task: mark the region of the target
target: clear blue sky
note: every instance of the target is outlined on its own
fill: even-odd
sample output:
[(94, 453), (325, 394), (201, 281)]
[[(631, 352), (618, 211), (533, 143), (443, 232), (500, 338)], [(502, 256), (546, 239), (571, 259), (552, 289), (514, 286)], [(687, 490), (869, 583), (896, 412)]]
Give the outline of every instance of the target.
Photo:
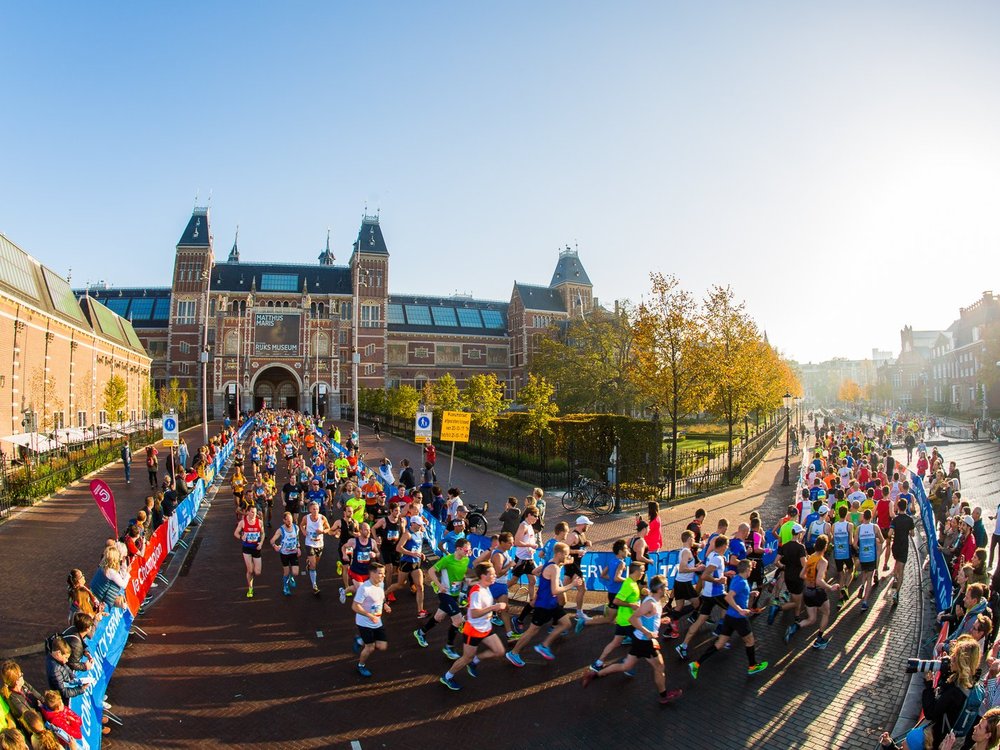
[(238, 223), (243, 259), (315, 261), (330, 226), (337, 262), (345, 262), (365, 205), (379, 209), (392, 261), (392, 290), (508, 299), (513, 280), (548, 284), (560, 246), (576, 243), (600, 299), (640, 298), (652, 269), (673, 273), (698, 294), (714, 283), (731, 284), (782, 352), (803, 360), (867, 355), (873, 346), (898, 350), (899, 327), (944, 328), (986, 289), (1000, 290), (996, 260), (1000, 239), (1000, 11), (998, 3), (501, 3), (19, 3), (5, 7), (0, 58), (1, 232), (62, 274), (72, 267), (74, 284), (104, 279), (116, 285), (164, 285), (196, 194), (211, 202), (217, 258), (224, 259)]

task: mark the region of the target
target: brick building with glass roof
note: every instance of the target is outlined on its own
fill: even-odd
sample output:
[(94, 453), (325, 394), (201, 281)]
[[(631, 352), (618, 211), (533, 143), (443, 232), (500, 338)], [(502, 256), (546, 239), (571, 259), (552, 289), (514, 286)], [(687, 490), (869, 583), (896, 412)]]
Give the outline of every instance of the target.
[[(216, 262), (208, 208), (196, 208), (178, 241), (171, 287), (79, 289), (129, 321), (152, 359), (152, 376), (157, 389), (174, 379), (200, 400), (199, 352), (207, 348), (212, 414), (270, 406), (297, 408), (337, 418), (351, 391), (351, 356), (356, 347), (359, 360), (358, 384), (362, 387), (392, 387), (404, 384), (418, 388), (448, 372), (462, 385), (473, 374), (495, 372), (512, 398), (523, 381), (530, 357), (550, 325), (584, 314), (595, 307), (591, 283), (575, 250), (561, 251), (549, 286), (514, 283), (510, 301), (483, 300), (467, 296), (430, 296), (390, 292), (390, 256), (378, 216), (364, 215), (346, 265), (337, 265), (328, 234), (325, 248), (314, 263), (247, 262), (242, 259), (236, 237), (225, 262)], [(354, 334), (354, 303), (358, 303), (356, 344)]]
[[(103, 424), (107, 431), (112, 423), (144, 420), (142, 389), (149, 383), (151, 360), (129, 321), (90, 296), (78, 299), (66, 280), (4, 236), (0, 234), (0, 317), (4, 322), (0, 329), (0, 450), (9, 459), (28, 450), (43, 452), (58, 446), (93, 438)], [(124, 406), (108, 414), (104, 387), (115, 374), (125, 383), (126, 395)]]

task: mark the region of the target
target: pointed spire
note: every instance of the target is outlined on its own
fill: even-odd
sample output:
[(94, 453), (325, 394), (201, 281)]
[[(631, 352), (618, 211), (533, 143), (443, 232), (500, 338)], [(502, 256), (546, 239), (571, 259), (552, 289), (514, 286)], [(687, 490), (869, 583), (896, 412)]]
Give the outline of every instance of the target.
[(327, 231), (326, 246), (324, 252), (320, 254), (319, 259), (320, 265), (327, 266), (332, 266), (334, 263), (335, 257), (330, 248), (330, 230), (329, 227)]
[(239, 263), (238, 236), (239, 229), (239, 225), (237, 225), (233, 245), (228, 258), (228, 263)]

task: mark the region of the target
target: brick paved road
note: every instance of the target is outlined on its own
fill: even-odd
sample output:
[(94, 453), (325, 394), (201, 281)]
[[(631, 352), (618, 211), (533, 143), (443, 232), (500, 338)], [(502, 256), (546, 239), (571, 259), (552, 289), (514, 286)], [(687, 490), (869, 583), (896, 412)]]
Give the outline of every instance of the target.
[[(314, 598), (300, 586), (294, 597), (282, 597), (276, 555), (266, 554), (254, 601), (246, 600), (239, 546), (231, 537), (235, 520), (223, 493), (207, 517), (199, 550), (188, 572), (140, 622), (151, 638), (127, 649), (111, 687), (111, 698), (128, 724), (115, 733), (115, 747), (201, 748), (222, 746), (300, 748), (346, 747), (355, 739), (364, 747), (424, 747), (482, 736), (484, 746), (496, 748), (577, 748), (632, 741), (643, 746), (666, 740), (687, 747), (870, 748), (884, 726), (891, 724), (903, 692), (902, 665), (916, 647), (915, 584), (905, 587), (900, 607), (893, 611), (881, 600), (866, 614), (852, 601), (833, 626), (831, 648), (815, 653), (800, 635), (790, 650), (779, 639), (780, 628), (756, 621), (759, 655), (773, 664), (768, 672), (748, 680), (742, 648), (721, 653), (709, 663), (695, 686), (671, 651), (667, 653), (668, 684), (688, 691), (675, 706), (658, 706), (645, 664), (635, 679), (608, 677), (583, 690), (577, 681), (610, 635), (597, 626), (556, 645), (557, 661), (547, 664), (532, 653), (523, 671), (504, 663), (485, 663), (478, 681), (462, 674), (463, 693), (451, 694), (435, 682), (449, 662), (440, 654), (444, 627), (430, 633), (431, 649), (419, 650), (409, 632), (416, 626), (414, 600), (404, 594), (387, 620), (391, 650), (369, 662), (376, 676), (368, 682), (356, 676), (350, 646), (354, 618), (337, 600), (330, 556), (321, 565), (322, 598)], [(778, 516), (789, 491), (779, 486), (783, 449), (771, 454), (745, 488), (705, 501), (711, 524), (724, 512), (733, 522), (758, 507), (767, 520)], [(496, 513), (507, 494), (524, 495), (523, 486), (465, 467), (455, 475), (471, 499), (491, 498)], [(673, 543), (696, 504), (665, 510), (665, 538)], [(598, 536), (608, 540), (628, 531), (631, 518), (599, 521)], [(386, 440), (393, 459), (419, 454), (413, 446)], [(697, 655), (708, 638), (700, 637), (691, 650)]]

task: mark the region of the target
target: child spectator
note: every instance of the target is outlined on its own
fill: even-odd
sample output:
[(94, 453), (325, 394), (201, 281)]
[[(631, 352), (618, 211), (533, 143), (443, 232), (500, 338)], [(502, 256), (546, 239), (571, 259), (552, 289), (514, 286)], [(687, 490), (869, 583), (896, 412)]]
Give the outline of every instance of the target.
[(45, 693), (46, 697), (52, 691), (56, 691), (63, 701), (67, 702), (70, 698), (83, 694), (90, 685), (94, 683), (94, 678), (89, 676), (78, 677), (69, 664), (72, 653), (71, 648), (61, 636), (54, 636), (47, 641), (46, 672), (48, 684), (51, 690)]

